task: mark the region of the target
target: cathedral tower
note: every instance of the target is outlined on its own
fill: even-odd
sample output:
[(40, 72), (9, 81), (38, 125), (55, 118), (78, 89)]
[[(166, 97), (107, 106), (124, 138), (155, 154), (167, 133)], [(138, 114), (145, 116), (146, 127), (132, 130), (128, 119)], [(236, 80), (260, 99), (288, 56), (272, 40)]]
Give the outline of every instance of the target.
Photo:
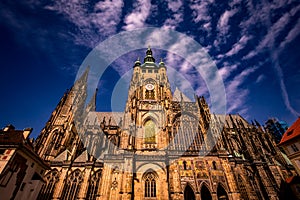
[(133, 67), (133, 74), (129, 88), (128, 98), (124, 115), (124, 127), (129, 127), (124, 129), (125, 132), (128, 137), (128, 141), (124, 141), (124, 148), (140, 150), (144, 149), (153, 150), (163, 148), (167, 143), (168, 136), (162, 131), (167, 125), (167, 120), (169, 116), (169, 107), (172, 95), (166, 72), (166, 67), (162, 61), (157, 65), (152, 55), (152, 51), (149, 47), (148, 49), (142, 65), (138, 58)]

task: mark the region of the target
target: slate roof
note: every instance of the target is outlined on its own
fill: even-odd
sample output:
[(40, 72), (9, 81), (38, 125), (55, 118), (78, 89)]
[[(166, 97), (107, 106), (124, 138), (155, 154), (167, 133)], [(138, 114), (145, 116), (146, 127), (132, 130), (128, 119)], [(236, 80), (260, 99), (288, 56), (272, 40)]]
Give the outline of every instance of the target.
[(108, 126), (109, 123), (109, 121), (111, 118), (110, 125), (118, 125), (121, 119), (123, 118), (124, 114), (123, 112), (95, 112), (96, 115), (100, 123), (103, 121), (103, 120), (105, 116), (105, 121)]
[[(251, 127), (252, 125), (247, 122), (249, 121), (246, 121), (243, 117), (238, 114), (231, 114), (225, 115), (215, 114), (214, 116), (218, 119), (222, 121), (224, 121), (225, 122), (225, 126), (228, 128), (234, 128), (234, 125), (238, 126), (242, 124), (245, 127)], [(224, 120), (224, 116), (225, 117), (225, 121)]]
[(279, 144), (279, 145), (283, 145), (282, 144), (297, 138), (299, 138), (300, 134), (300, 116), (285, 133), (284, 133), (282, 138)]
[[(86, 125), (100, 125), (101, 122), (103, 122), (104, 118), (107, 125), (109, 124), (109, 120), (110, 121), (110, 125), (118, 125), (120, 121), (121, 118), (123, 118), (124, 114), (123, 112), (89, 112), (89, 113), (85, 122)], [(111, 122), (110, 120), (111, 118)]]
[(183, 102), (192, 102), (189, 98), (176, 87), (176, 88), (173, 94), (173, 99), (171, 100), (175, 101), (180, 102), (182, 97)]

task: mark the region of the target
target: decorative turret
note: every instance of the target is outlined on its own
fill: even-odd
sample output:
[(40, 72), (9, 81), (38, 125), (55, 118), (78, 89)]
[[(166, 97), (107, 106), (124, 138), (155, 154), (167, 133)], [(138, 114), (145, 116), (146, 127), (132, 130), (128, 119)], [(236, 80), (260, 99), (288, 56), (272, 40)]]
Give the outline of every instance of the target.
[(144, 63), (149, 62), (155, 63), (155, 60), (153, 56), (152, 55), (152, 51), (150, 47), (151, 46), (149, 46), (146, 52), (146, 57), (144, 59)]
[(134, 67), (141, 66), (140, 58), (138, 56), (138, 58), (135, 62)]
[(163, 62), (162, 57), (159, 63), (159, 67), (165, 67), (165, 63)]

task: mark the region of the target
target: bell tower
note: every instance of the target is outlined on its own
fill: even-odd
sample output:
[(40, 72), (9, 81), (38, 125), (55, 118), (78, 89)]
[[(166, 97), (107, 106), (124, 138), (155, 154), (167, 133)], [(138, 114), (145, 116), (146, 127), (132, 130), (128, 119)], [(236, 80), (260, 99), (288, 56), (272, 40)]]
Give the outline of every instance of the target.
[(126, 105), (123, 130), (124, 130), (127, 136), (125, 142), (123, 140), (124, 148), (139, 150), (154, 150), (162, 148), (167, 145), (168, 137), (164, 131), (167, 124), (167, 120), (169, 105), (171, 104), (172, 96), (170, 85), (166, 73), (167, 69), (162, 59), (158, 65), (155, 63), (155, 59), (152, 54), (152, 49), (148, 47), (143, 64), (138, 57), (133, 67), (133, 74), (129, 88), (128, 99)]

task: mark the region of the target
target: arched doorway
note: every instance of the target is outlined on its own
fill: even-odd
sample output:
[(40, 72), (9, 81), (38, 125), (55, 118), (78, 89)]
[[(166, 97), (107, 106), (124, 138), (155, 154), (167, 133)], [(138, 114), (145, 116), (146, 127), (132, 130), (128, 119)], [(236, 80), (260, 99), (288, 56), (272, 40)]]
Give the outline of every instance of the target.
[(228, 200), (228, 198), (227, 193), (223, 187), (219, 184), (217, 190), (217, 194), (218, 200)]
[(210, 192), (208, 188), (204, 185), (201, 187), (201, 200), (212, 200), (212, 197)]
[(184, 200), (195, 200), (195, 195), (193, 190), (188, 184), (185, 188), (184, 193)]

